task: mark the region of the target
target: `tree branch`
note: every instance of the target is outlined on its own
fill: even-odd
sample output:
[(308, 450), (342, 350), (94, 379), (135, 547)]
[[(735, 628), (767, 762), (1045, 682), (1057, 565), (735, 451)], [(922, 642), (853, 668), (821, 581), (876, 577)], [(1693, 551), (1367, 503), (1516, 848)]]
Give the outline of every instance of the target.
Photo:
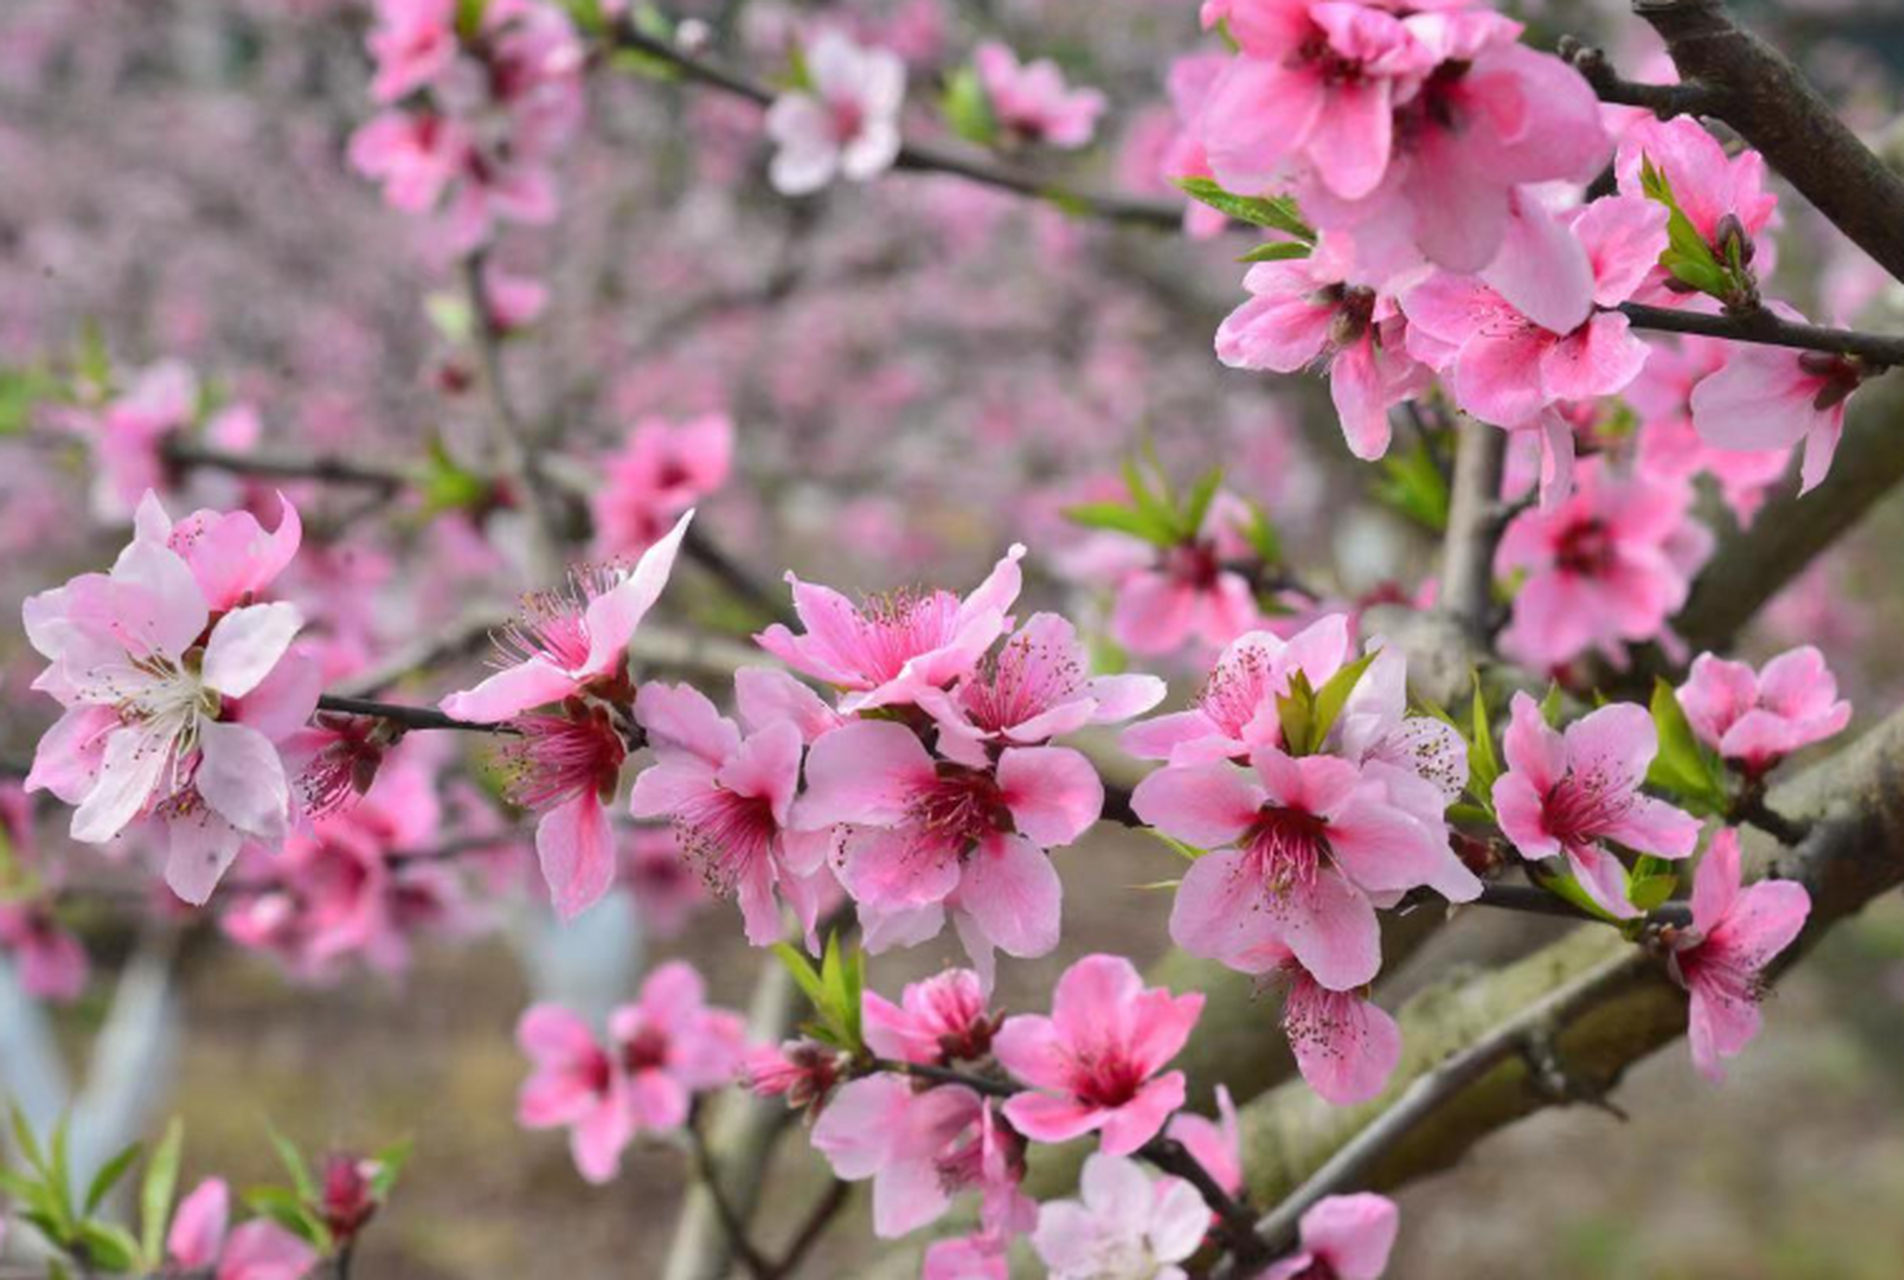
[(1638, 329), (1701, 335), (1763, 345), (1769, 345), (1855, 356), (1885, 367), (1904, 364), (1904, 337), (1827, 327), (1785, 320), (1766, 308), (1746, 314), (1711, 314), (1626, 302), (1617, 308)]
[(1603, 51), (1572, 36), (1563, 36), (1557, 43), (1557, 52), (1580, 72), (1604, 103), (1645, 108), (1664, 120), (1681, 114), (1710, 115), (1715, 104), (1714, 96), (1706, 86), (1697, 83), (1657, 84), (1629, 81), (1620, 77)]
[(319, 697), (317, 707), (318, 711), (343, 715), (381, 719), (408, 730), (449, 730), (496, 734), (514, 734), (518, 731), (506, 724), (478, 724), (455, 719), (434, 708), (392, 703), (334, 694), (326, 694)]
[(201, 468), (266, 479), (308, 480), (332, 484), (362, 486), (391, 493), (413, 485), (413, 477), (403, 469), (359, 462), (328, 455), (306, 457), (231, 451), (204, 445), (173, 435), (164, 441), (160, 454), (166, 463), (187, 471)]
[(1508, 433), (1463, 413), (1459, 421), (1457, 449), (1447, 527), (1444, 535), (1440, 595), (1441, 608), (1464, 630), (1475, 649), (1485, 652), (1490, 646), (1490, 621), (1493, 611), (1494, 555), (1504, 527), (1499, 504)]

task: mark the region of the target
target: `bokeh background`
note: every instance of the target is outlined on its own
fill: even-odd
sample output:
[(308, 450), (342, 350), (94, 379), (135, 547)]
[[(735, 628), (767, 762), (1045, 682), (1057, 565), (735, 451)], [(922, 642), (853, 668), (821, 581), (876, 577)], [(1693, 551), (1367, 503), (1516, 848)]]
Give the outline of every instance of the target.
[[(563, 211), (555, 225), (508, 237), (501, 258), (550, 284), (549, 313), (506, 352), (521, 394), (585, 471), (643, 415), (726, 410), (740, 431), (735, 475), (702, 517), (746, 564), (869, 587), (973, 581), (1009, 538), (1032, 542), (1035, 597), (1101, 620), (1103, 595), (1064, 562), (1077, 540), (1056, 511), (1112, 482), (1117, 458), (1146, 439), (1183, 475), (1221, 463), (1230, 488), (1267, 506), (1302, 564), (1349, 598), (1420, 580), (1433, 542), (1372, 495), (1383, 474), (1346, 456), (1318, 384), (1230, 373), (1212, 359), (1209, 335), (1237, 298), (1235, 249), (1101, 228), (951, 179), (906, 176), (791, 203), (766, 189), (757, 112), (680, 86), (624, 74), (589, 79), (587, 125), (562, 159)], [(347, 138), (369, 115), (363, 7), (349, 0), (0, 0), (0, 400), (96, 335), (117, 371), (183, 359), (219, 400), (256, 405), (266, 445), (396, 462), (471, 447), (484, 414), (441, 320), (454, 281), (435, 246), (345, 163)], [(516, 1129), (514, 1018), (537, 993), (612, 1002), (657, 958), (682, 954), (705, 969), (718, 1001), (743, 1005), (758, 967), (725, 904), (704, 907), (672, 934), (640, 877), (573, 937), (557, 940), (519, 868), (497, 859), (482, 910), (391, 974), (352, 964), (314, 984), (190, 919), (148, 924), (124, 864), (81, 867), (69, 909), (95, 970), (85, 996), (59, 1009), (0, 1005), (0, 1092), (33, 1103), (57, 1077), (79, 1089), (103, 1060), (143, 1082), (128, 1122), (186, 1119), (188, 1172), (273, 1179), (266, 1120), (314, 1148), (365, 1149), (412, 1134), (415, 1160), (358, 1264), (370, 1278), (657, 1275), (683, 1181), (678, 1151), (634, 1151), (615, 1185), (587, 1188), (558, 1136)], [(1703, 1084), (1676, 1049), (1636, 1070), (1618, 1096), (1625, 1120), (1586, 1107), (1543, 1115), (1481, 1145), (1456, 1171), (1406, 1192), (1395, 1276), (1896, 1280), (1904, 1259), (1904, 908), (1893, 899), (1842, 931), (1778, 993), (1766, 1031), (1721, 1091)], [(1114, 101), (1097, 145), (1072, 167), (1100, 186), (1155, 193), (1165, 60), (1198, 44), (1193, 6), (1179, 0), (912, 0), (840, 11), (907, 52), (923, 85), (985, 33), (1052, 57)], [(510, 571), (470, 512), (431, 513), (298, 489), (320, 555), (311, 573), (372, 656), (442, 627), (472, 598), (509, 599)], [(1823, 646), (1865, 719), (1904, 693), (1904, 506), (1892, 500), (1772, 605), (1743, 646), (1756, 655), (1806, 640)], [(0, 598), (12, 618), (24, 596), (101, 562), (123, 534), (91, 511), (88, 450), (15, 404), (0, 404)], [(1063, 951), (1003, 970), (1007, 1007), (1032, 1007), (1067, 961), (1096, 948), (1152, 959), (1166, 947), (1163, 903), (1137, 886), (1174, 874), (1159, 844), (1102, 834), (1057, 855), (1070, 894)], [(1904, 154), (1896, 120), (1904, 18), (1892, 2), (1741, 4), (1877, 141)], [(1784, 293), (1821, 306), (1835, 298), (1871, 325), (1904, 325), (1904, 303), (1787, 196)], [(685, 8), (708, 20), (727, 57), (767, 69), (817, 9), (768, 0)], [(0, 628), (0, 754), (17, 762), (52, 718), (18, 628)], [(1547, 926), (1463, 918), (1401, 980), (1513, 954)], [(1526, 14), (1542, 31), (1585, 30), (1637, 67), (1652, 55), (1616, 5), (1551, 3)], [(126, 973), (169, 973), (143, 1057), (101, 1055), (102, 1031), (126, 1037)], [(882, 991), (958, 958), (950, 938), (874, 965)], [(747, 619), (683, 591), (682, 626), (725, 628)], [(814, 1274), (846, 1274), (871, 1237), (845, 1228)], [(63, 1056), (57, 1072), (22, 1048), (45, 1026)], [(404, 691), (421, 699), (452, 685), (453, 670)], [(49, 854), (77, 859), (48, 823)]]

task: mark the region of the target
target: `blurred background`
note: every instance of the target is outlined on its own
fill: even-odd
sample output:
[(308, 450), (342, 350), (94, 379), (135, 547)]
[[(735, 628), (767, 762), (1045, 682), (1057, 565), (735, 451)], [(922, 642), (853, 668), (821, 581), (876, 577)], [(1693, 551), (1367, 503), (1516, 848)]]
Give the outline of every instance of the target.
[[(1210, 334), (1239, 296), (1236, 246), (1099, 226), (954, 179), (909, 174), (791, 202), (768, 190), (756, 109), (632, 72), (587, 78), (585, 122), (562, 152), (557, 220), (503, 237), (494, 260), (549, 287), (546, 311), (504, 351), (518, 397), (586, 477), (647, 417), (727, 412), (737, 427), (732, 475), (703, 506), (702, 525), (765, 581), (786, 568), (840, 586), (970, 585), (1013, 538), (1032, 544), (1030, 599), (1102, 623), (1106, 602), (1092, 543), (1058, 516), (1065, 504), (1117, 491), (1117, 461), (1147, 440), (1180, 478), (1223, 465), (1227, 489), (1269, 511), (1295, 564), (1343, 602), (1412, 596), (1435, 546), (1403, 497), (1407, 474), (1348, 457), (1320, 382), (1232, 373), (1213, 360)], [(351, 0), (3, 0), (0, 4), (0, 595), (11, 618), (24, 597), (105, 562), (126, 532), (97, 485), (102, 436), (42, 404), (47, 377), (93, 360), (122, 388), (164, 360), (190, 367), (203, 416), (243, 409), (259, 448), (457, 472), (483, 431), (454, 273), (434, 232), (390, 208), (346, 159), (350, 137), (371, 115), (365, 7)], [(36, 876), (58, 880), (57, 918), (83, 942), (91, 972), (70, 1001), (29, 995), (17, 954), (0, 986), (0, 1096), (45, 1116), (71, 1105), (93, 1158), (179, 1114), (187, 1122), (187, 1179), (216, 1170), (240, 1184), (277, 1177), (266, 1122), (313, 1149), (365, 1151), (407, 1133), (417, 1153), (357, 1273), (374, 1278), (656, 1275), (684, 1178), (679, 1151), (635, 1150), (612, 1186), (584, 1185), (560, 1136), (516, 1128), (514, 1019), (536, 997), (600, 1009), (630, 995), (644, 966), (678, 954), (703, 967), (717, 1002), (743, 1008), (761, 960), (743, 945), (730, 904), (704, 902), (660, 833), (627, 833), (625, 889), (570, 930), (555, 930), (518, 842), (503, 833), (447, 883), (418, 881), (399, 950), (295, 957), (259, 928), (154, 906), (139, 851), (76, 852), (43, 813)], [(1716, 1091), (1673, 1049), (1635, 1072), (1617, 1097), (1627, 1120), (1586, 1108), (1543, 1115), (1481, 1145), (1459, 1169), (1404, 1194), (1400, 1280), (1464, 1276), (1896, 1280), (1904, 1260), (1904, 905), (1888, 900), (1836, 936), (1780, 990), (1764, 1035)], [(1192, 4), (1167, 0), (909, 0), (825, 11), (904, 53), (921, 97), (984, 36), (1048, 57), (1112, 100), (1091, 150), (1052, 165), (1097, 187), (1165, 197), (1157, 159), (1174, 126), (1163, 80), (1167, 59), (1203, 46)], [(508, 512), (450, 497), (397, 502), (288, 483), (308, 528), (296, 590), (322, 602), (320, 633), (340, 674), (382, 661), (516, 590)], [(1904, 502), (1891, 501), (1777, 599), (1742, 646), (1753, 656), (1817, 642), (1867, 723), (1903, 692)], [(1032, 1007), (1071, 958), (1104, 948), (1147, 962), (1166, 948), (1164, 904), (1138, 887), (1174, 873), (1161, 844), (1104, 832), (1058, 854), (1069, 897), (1061, 952), (1001, 968), (1006, 1007)], [(1904, 6), (1876, 0), (1741, 5), (1878, 143), (1904, 155), (1896, 120)], [(1817, 315), (1904, 327), (1904, 300), (1785, 192), (1781, 290)], [(719, 56), (768, 78), (820, 10), (766, 0), (679, 8), (706, 21)], [(438, 741), (407, 747), (448, 827), (497, 829), (482, 749)], [(0, 758), (16, 775), (55, 708), (27, 688), (37, 665), (17, 627), (0, 628)], [(1523, 950), (1551, 926), (1465, 917), (1409, 968), (1435, 974)], [(1548, 4), (1521, 10), (1541, 33), (1587, 32), (1639, 75), (1656, 56), (1615, 4)], [(744, 632), (757, 618), (713, 592), (677, 591), (669, 621), (685, 633)], [(873, 964), (882, 992), (960, 958), (951, 937)], [(258, 496), (228, 476), (172, 475), (175, 511)], [(845, 1275), (874, 1242), (847, 1226), (813, 1273)], [(400, 687), (406, 700), (431, 700), (475, 669), (465, 658)], [(1194, 688), (1196, 660), (1156, 668)]]

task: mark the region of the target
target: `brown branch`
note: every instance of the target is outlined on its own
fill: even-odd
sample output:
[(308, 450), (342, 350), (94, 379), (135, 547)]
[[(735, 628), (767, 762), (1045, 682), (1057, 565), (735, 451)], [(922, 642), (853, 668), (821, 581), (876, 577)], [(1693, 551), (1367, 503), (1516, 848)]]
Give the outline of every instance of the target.
[(161, 451), (163, 461), (182, 470), (209, 469), (264, 479), (309, 480), (331, 484), (358, 486), (393, 492), (413, 485), (413, 476), (403, 469), (359, 462), (331, 455), (300, 456), (230, 451), (192, 442), (175, 435), (164, 441)]
[(1490, 646), (1495, 554), (1504, 525), (1499, 502), (1508, 433), (1463, 413), (1460, 422), (1447, 528), (1444, 535), (1439, 607), (1463, 629), (1476, 650), (1485, 652)]
[(1904, 337), (1828, 327), (1786, 320), (1766, 308), (1744, 314), (1711, 314), (1626, 302), (1617, 308), (1638, 329), (1700, 335), (1762, 345), (1770, 345), (1853, 356), (1887, 367), (1904, 364)]
[(826, 1193), (809, 1214), (806, 1220), (779, 1260), (772, 1268), (772, 1275), (777, 1278), (789, 1277), (795, 1274), (803, 1261), (850, 1200), (851, 1185), (836, 1177), (831, 1182)]
[(774, 1280), (778, 1273), (773, 1263), (762, 1254), (749, 1238), (746, 1218), (729, 1199), (722, 1185), (720, 1168), (702, 1131), (700, 1110), (696, 1108), (685, 1128), (695, 1167), (696, 1187), (703, 1189), (714, 1210), (732, 1252), (755, 1280)]
[(1714, 94), (1704, 85), (1695, 83), (1658, 84), (1629, 81), (1618, 75), (1604, 51), (1567, 34), (1557, 42), (1556, 52), (1579, 71), (1604, 103), (1645, 108), (1664, 120), (1680, 114), (1710, 115), (1715, 104)]
[[(1033, 198), (1049, 200), (1068, 210), (1077, 210), (1108, 221), (1174, 231), (1182, 225), (1182, 205), (1170, 201), (1073, 189), (1054, 178), (1003, 165), (975, 153), (964, 153), (929, 143), (905, 142), (894, 164), (897, 169), (951, 174)], [(615, 48), (637, 52), (671, 67), (685, 79), (744, 98), (764, 107), (773, 103), (776, 93), (766, 86), (624, 24), (613, 33)]]
[(491, 406), (492, 440), (501, 470), (515, 492), (514, 497), (527, 519), (529, 536), (527, 542), (530, 577), (547, 582), (556, 577), (561, 568), (563, 538), (533, 453), (530, 429), (509, 388), (502, 353), (504, 335), (487, 304), (483, 284), (484, 254), (480, 251), (464, 259), (464, 282), (472, 317), (474, 344), (485, 390)]
[(436, 709), (326, 693), (318, 699), (317, 709), (323, 712), (351, 716), (381, 719), (406, 730), (450, 730), (496, 734), (513, 734), (518, 731), (506, 724), (480, 724), (455, 719)]
[(1904, 181), (1870, 151), (1785, 56), (1734, 21), (1722, 0), (1633, 0), (1633, 11), (1662, 37), (1683, 81), (1700, 86), (1704, 96), (1700, 109), (1730, 125), (1832, 222), (1898, 279), (1904, 280)]

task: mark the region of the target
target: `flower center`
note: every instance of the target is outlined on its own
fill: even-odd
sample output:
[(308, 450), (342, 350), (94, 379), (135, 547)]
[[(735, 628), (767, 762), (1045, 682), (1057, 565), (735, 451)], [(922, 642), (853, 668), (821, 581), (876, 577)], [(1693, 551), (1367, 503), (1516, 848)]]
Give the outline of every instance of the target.
[(1206, 540), (1199, 539), (1178, 545), (1165, 553), (1163, 568), (1167, 574), (1200, 590), (1208, 590), (1214, 586), (1221, 571), (1221, 565), (1215, 547)]
[(503, 665), (517, 665), (539, 657), (569, 672), (585, 664), (592, 644), (585, 617), (589, 604), (619, 583), (621, 575), (614, 566), (598, 565), (572, 568), (566, 586), (525, 594), (517, 618), (493, 636)]
[(1325, 820), (1303, 810), (1265, 805), (1241, 842), (1257, 861), (1266, 887), (1277, 896), (1313, 886), (1324, 859), (1330, 851)]
[(686, 801), (674, 815), (678, 840), (684, 855), (697, 864), (705, 882), (716, 893), (731, 894), (742, 874), (769, 856), (779, 830), (769, 798), (740, 795), (717, 787)]
[(642, 1027), (634, 1037), (624, 1042), (621, 1048), (622, 1062), (626, 1071), (632, 1075), (645, 1071), (658, 1069), (666, 1063), (669, 1051), (669, 1041), (665, 1032), (656, 1027)]
[(975, 725), (986, 732), (998, 732), (1023, 723), (1067, 700), (1083, 686), (1083, 670), (1073, 656), (1020, 635), (1009, 641), (995, 657), (987, 660), (976, 676), (961, 683), (959, 700)]
[(613, 795), (627, 750), (601, 708), (581, 708), (574, 715), (528, 714), (513, 721), (521, 736), (503, 749), (502, 758), (511, 775), (506, 790), (511, 801), (521, 807), (542, 813), (591, 790), (598, 794)]
[(1596, 517), (1576, 521), (1562, 532), (1555, 551), (1555, 564), (1561, 571), (1583, 577), (1598, 577), (1606, 575), (1612, 569), (1615, 558), (1615, 543), (1605, 523)]
[(1565, 845), (1583, 845), (1589, 843), (1624, 816), (1633, 807), (1634, 799), (1630, 793), (1613, 788), (1601, 780), (1570, 775), (1558, 783), (1547, 796), (1543, 809), (1544, 823), (1549, 834)]
[(992, 832), (1012, 830), (1012, 817), (992, 772), (943, 762), (938, 765), (936, 778), (914, 797), (908, 816), (933, 842), (966, 849)]
[(866, 598), (856, 613), (850, 633), (837, 638), (837, 646), (855, 672), (872, 683), (881, 683), (896, 677), (910, 659), (944, 646), (954, 636), (959, 605), (957, 597), (942, 591), (921, 595), (908, 590)]

